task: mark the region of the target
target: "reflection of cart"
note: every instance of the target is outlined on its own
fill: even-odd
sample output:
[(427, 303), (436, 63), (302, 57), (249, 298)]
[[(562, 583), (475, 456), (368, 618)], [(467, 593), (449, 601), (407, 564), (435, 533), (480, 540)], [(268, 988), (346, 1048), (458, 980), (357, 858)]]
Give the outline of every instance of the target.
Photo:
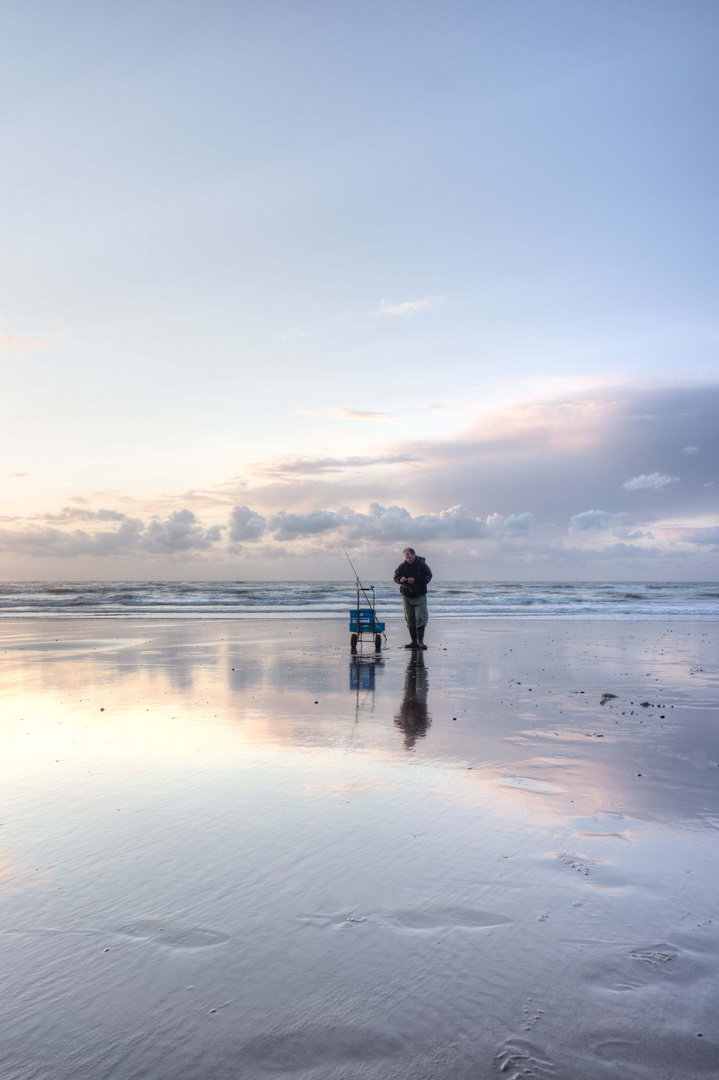
[(377, 673), (383, 670), (384, 662), (381, 653), (369, 652), (364, 654), (355, 652), (351, 656), (349, 663), (349, 691), (355, 695), (355, 720), (357, 724), (363, 715), (374, 713), (375, 707), (375, 690)]
[[(356, 578), (356, 604), (354, 609), (350, 611), (350, 622), (349, 627), (351, 635), (350, 639), (351, 651), (356, 653), (358, 641), (361, 647), (363, 635), (369, 635), (374, 638), (375, 651), (380, 653), (382, 645), (382, 636), (385, 630), (385, 623), (377, 620), (376, 615), (374, 586), (369, 586), (369, 591), (363, 586), (349, 557), (345, 551)], [(360, 607), (360, 594), (361, 592), (367, 606)]]
[(366, 657), (357, 656), (350, 660), (349, 682), (350, 690), (357, 694), (357, 703), (359, 707), (359, 696), (360, 692), (374, 696), (376, 680), (376, 667), (383, 664), (383, 659), (372, 656)]

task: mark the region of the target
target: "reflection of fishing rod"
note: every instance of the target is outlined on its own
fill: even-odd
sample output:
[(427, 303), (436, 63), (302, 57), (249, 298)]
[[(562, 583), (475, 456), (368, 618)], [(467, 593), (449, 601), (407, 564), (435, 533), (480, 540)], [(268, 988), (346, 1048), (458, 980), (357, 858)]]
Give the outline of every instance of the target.
[(367, 593), (364, 586), (363, 586), (352, 561), (344, 546), (342, 549), (346, 556), (356, 579), (358, 590), (361, 590), (368, 604), (374, 612), (374, 605)]

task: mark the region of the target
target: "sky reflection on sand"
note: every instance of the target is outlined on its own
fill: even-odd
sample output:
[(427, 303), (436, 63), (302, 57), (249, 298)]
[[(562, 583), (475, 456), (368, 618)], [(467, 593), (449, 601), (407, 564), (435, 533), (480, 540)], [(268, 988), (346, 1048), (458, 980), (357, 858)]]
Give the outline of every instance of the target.
[[(605, 1080), (627, 1065), (627, 1075), (667, 1080), (680, 1049), (690, 1078), (719, 1044), (709, 988), (719, 968), (713, 908), (719, 882), (712, 854), (719, 810), (714, 626), (494, 626), (435, 625), (430, 649), (420, 657), (404, 652), (400, 627), (390, 626), (391, 649), (353, 659), (336, 623), (313, 624), (310, 631), (258, 624), (113, 624), (112, 636), (90, 619), (64, 629), (38, 624), (5, 627), (0, 653), (3, 758), (2, 899), (10, 987), (2, 1020), (11, 1036), (3, 1063), (8, 1076), (28, 1080), (34, 1073), (9, 1069), (40, 1030), (47, 1061), (69, 1060), (70, 1017), (84, 1016), (72, 1076), (168, 1079), (202, 1059), (203, 1075), (253, 1077), (277, 1070), (366, 1077), (432, 1076), (438, 1052), (447, 1076), (473, 1076), (500, 1060), (551, 1060), (555, 1076)], [(650, 1046), (658, 1022), (666, 1034), (668, 1066), (643, 1069), (621, 1046)], [(705, 1049), (684, 1046), (695, 1027)], [(645, 957), (667, 952), (671, 959), (653, 966)]]

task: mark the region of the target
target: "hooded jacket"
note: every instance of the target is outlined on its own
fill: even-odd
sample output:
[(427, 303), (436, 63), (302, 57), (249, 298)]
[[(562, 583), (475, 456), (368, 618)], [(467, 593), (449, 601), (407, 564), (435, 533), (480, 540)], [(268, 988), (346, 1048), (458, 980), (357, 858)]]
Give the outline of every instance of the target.
[[(432, 573), (424, 558), (417, 555), (411, 564), (405, 561), (397, 567), (394, 573), (394, 582), (400, 585), (400, 591), (402, 595), (413, 598), (422, 596), (427, 593), (427, 586), (432, 578)], [(400, 584), (401, 577), (411, 577), (415, 579), (413, 584)]]

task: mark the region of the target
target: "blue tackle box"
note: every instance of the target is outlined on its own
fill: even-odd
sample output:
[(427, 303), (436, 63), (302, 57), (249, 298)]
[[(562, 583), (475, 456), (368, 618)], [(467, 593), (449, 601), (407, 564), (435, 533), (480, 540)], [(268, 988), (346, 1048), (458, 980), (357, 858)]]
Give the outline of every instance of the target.
[(385, 623), (381, 621), (376, 620), (375, 613), (372, 609), (359, 609), (359, 626), (358, 623), (358, 611), (355, 609), (350, 611), (350, 623), (349, 628), (351, 633), (381, 633), (385, 631)]

